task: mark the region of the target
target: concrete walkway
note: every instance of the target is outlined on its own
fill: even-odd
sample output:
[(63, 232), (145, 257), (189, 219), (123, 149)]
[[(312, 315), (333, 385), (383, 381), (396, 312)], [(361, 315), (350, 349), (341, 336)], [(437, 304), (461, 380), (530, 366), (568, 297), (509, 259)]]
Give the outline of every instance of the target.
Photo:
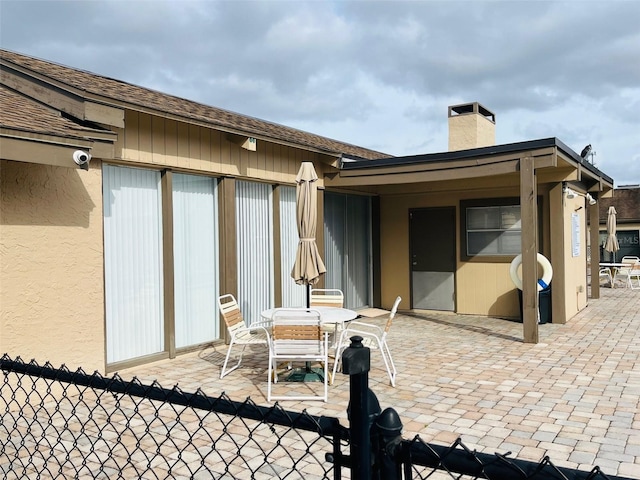
[[(522, 343), (522, 324), (493, 318), (441, 314), (400, 312), (388, 338), (399, 373), (396, 388), (391, 387), (377, 351), (372, 352), (371, 387), (383, 408), (394, 406), (403, 421), (405, 439), (418, 434), (427, 442), (449, 445), (461, 436), (464, 445), (481, 452), (512, 453), (511, 457), (539, 462), (547, 454), (556, 466), (590, 470), (597, 465), (607, 474), (640, 479), (640, 290), (601, 288), (601, 299), (589, 301), (589, 305), (566, 325), (544, 324), (539, 326), (540, 344)], [(216, 345), (178, 358), (118, 372), (125, 379), (136, 376), (144, 383), (156, 380), (167, 389), (177, 384), (187, 393), (201, 388), (205, 394), (217, 397), (224, 391), (233, 399), (241, 401), (250, 396), (255, 403), (266, 405), (267, 353), (265, 348), (248, 347), (241, 367), (220, 381), (219, 374), (226, 350), (226, 345)], [(280, 401), (284, 409), (305, 410), (312, 414), (340, 417), (347, 426), (348, 377), (338, 372), (327, 404), (316, 401)], [(279, 383), (280, 392), (300, 385)], [(383, 316), (372, 320), (382, 324)]]

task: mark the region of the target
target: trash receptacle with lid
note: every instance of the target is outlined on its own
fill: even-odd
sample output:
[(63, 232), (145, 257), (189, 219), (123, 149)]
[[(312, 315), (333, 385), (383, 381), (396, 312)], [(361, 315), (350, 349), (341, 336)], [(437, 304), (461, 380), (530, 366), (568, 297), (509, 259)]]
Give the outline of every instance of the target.
[[(541, 324), (552, 323), (551, 308), (551, 287), (550, 285), (538, 292), (539, 322)], [(520, 314), (520, 318), (519, 320), (522, 324), (523, 320), (523, 307), (522, 290), (517, 289), (519, 302)]]

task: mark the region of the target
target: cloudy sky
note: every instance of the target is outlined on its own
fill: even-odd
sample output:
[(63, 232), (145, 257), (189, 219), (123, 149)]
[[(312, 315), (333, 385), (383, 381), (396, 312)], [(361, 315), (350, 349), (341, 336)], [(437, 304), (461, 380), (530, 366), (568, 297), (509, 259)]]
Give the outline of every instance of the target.
[(595, 166), (614, 179), (616, 186), (640, 183), (640, 0), (492, 1), (230, 1), (114, 1), (58, 1), (0, 0), (0, 44), (3, 48), (70, 66), (394, 155), (407, 155), (447, 151), (447, 106), (476, 101), (496, 113), (496, 140), (498, 144), (556, 137), (579, 153), (586, 144), (593, 144)]

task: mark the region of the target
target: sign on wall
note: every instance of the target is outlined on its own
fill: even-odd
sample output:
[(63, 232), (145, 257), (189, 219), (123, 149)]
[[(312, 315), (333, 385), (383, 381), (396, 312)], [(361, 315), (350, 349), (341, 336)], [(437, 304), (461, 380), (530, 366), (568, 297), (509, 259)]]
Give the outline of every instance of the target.
[(579, 214), (574, 212), (572, 215), (572, 234), (571, 238), (572, 244), (572, 256), (577, 258), (580, 254), (580, 218)]

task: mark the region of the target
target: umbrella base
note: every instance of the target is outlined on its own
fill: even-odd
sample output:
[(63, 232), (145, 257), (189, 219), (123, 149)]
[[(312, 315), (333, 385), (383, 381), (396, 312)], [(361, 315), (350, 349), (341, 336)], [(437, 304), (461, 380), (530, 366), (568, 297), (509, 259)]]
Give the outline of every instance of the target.
[(324, 382), (324, 370), (321, 368), (315, 368), (306, 367), (294, 369), (292, 373), (286, 378), (286, 381), (293, 382)]

